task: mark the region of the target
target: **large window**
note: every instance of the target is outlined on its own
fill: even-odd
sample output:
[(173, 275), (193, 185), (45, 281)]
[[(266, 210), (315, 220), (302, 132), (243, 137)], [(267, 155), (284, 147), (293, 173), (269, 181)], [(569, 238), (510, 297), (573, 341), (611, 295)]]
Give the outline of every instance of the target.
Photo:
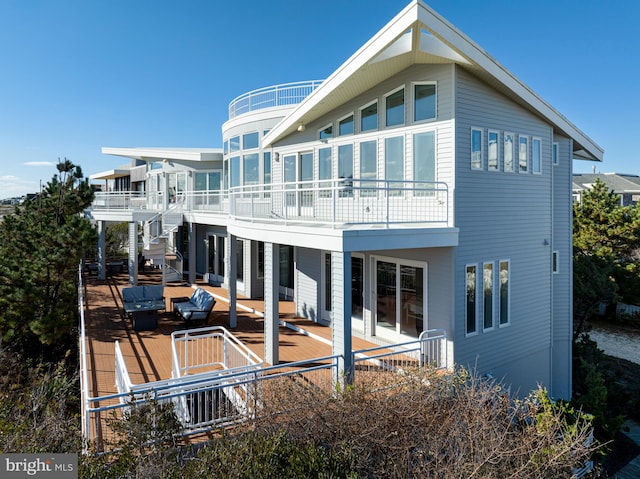
[(254, 132), (252, 133), (244, 134), (243, 137), (243, 144), (242, 146), (244, 150), (249, 149), (258, 148), (259, 144), (258, 139), (259, 141), (259, 136), (258, 132)]
[[(347, 179), (352, 180), (354, 171), (353, 160), (353, 144), (348, 144), (338, 146), (338, 178)], [(352, 181), (345, 181), (340, 184), (343, 188), (340, 192), (340, 197), (353, 196)]]
[(363, 107), (360, 111), (360, 128), (362, 132), (378, 129), (378, 105), (377, 101)]
[(240, 156), (230, 158), (230, 187), (235, 187), (240, 186), (241, 182), (241, 171)]
[(330, 180), (332, 177), (332, 151), (331, 147), (319, 149), (318, 155), (319, 169), (319, 180)]
[(254, 185), (259, 183), (259, 154), (254, 152), (253, 154), (243, 155), (243, 185)]
[(483, 326), (484, 330), (493, 329), (494, 313), (494, 305), (493, 294), (494, 288), (493, 267), (493, 263), (485, 263), (483, 266)]
[(388, 127), (392, 126), (403, 125), (405, 121), (405, 111), (404, 88), (390, 94), (386, 98), (386, 126)]
[(354, 115), (352, 114), (347, 117), (342, 119), (338, 123), (338, 136), (346, 135), (354, 133)]
[(499, 133), (496, 131), (491, 131), (491, 129), (488, 133), (488, 156), (487, 154), (488, 168), (490, 170), (495, 171), (499, 169)]
[(414, 121), (419, 121), (432, 119), (436, 118), (436, 84), (416, 84), (414, 87)]
[(514, 133), (505, 132), (503, 141), (504, 145), (504, 165), (503, 167), (505, 172), (514, 172)]
[(499, 324), (502, 326), (509, 324), (510, 318), (510, 281), (509, 260), (503, 260), (499, 262), (499, 275), (500, 299), (498, 307), (499, 307)]
[(528, 172), (528, 137), (524, 136), (519, 136), (519, 152), (518, 154), (519, 170), (522, 174)]
[(240, 149), (240, 138), (241, 137), (237, 136), (232, 138), (229, 141), (229, 151), (232, 152), (239, 151)]
[(541, 140), (537, 138), (532, 138), (532, 172), (535, 174), (541, 174)]
[(360, 170), (361, 188), (362, 186), (361, 194), (364, 195), (371, 196), (376, 194), (376, 190), (374, 188), (376, 187), (377, 171), (377, 140), (372, 140), (360, 143)]
[[(385, 138), (385, 178), (388, 180), (404, 180), (404, 139), (402, 136)], [(395, 186), (401, 187), (404, 185), (400, 184)], [(401, 190), (396, 193), (400, 194)]]
[(264, 152), (263, 155), (263, 168), (264, 180), (263, 180), (265, 184), (270, 184), (271, 182), (271, 153), (269, 152)]
[(483, 169), (483, 157), (482, 130), (474, 128), (471, 131), (471, 165), (472, 169)]
[[(418, 133), (413, 136), (413, 172), (415, 181), (421, 181), (430, 182), (435, 181), (435, 169), (436, 165), (435, 154), (435, 132), (431, 131), (430, 132)], [(427, 189), (430, 185), (416, 185)]]
[(466, 268), (465, 286), (466, 290), (466, 334), (473, 334), (477, 332), (477, 314), (476, 291), (476, 265), (468, 265)]

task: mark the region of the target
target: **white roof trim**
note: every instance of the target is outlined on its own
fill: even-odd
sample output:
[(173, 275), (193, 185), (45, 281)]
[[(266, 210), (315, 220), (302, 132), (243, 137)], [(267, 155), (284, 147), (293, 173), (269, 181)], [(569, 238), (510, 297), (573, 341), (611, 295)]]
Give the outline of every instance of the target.
[(166, 148), (144, 147), (118, 148), (119, 147), (102, 147), (102, 154), (126, 157), (127, 158), (143, 160), (160, 160), (164, 159), (171, 160), (194, 161), (194, 162), (209, 161), (220, 159), (223, 151), (221, 148)]
[[(406, 7), (343, 64), (285, 118), (263, 138), (263, 147), (267, 147), (294, 132), (300, 123), (308, 123), (315, 118), (312, 110), (339, 88), (341, 84), (351, 77), (358, 74), (367, 74), (362, 70), (369, 63), (373, 63), (383, 58), (403, 53), (407, 47), (407, 40), (411, 49), (417, 48), (414, 44), (415, 35), (406, 35), (409, 30), (417, 29), (423, 38), (423, 28), (433, 36), (434, 43), (436, 39), (444, 44), (441, 48), (442, 53), (450, 51), (448, 55), (441, 55), (456, 62), (468, 64), (484, 73), (520, 99), (534, 111), (574, 140), (576, 157), (593, 160), (602, 161), (603, 149), (539, 96), (455, 27), (420, 0), (413, 1)], [(429, 51), (437, 55), (431, 44)]]

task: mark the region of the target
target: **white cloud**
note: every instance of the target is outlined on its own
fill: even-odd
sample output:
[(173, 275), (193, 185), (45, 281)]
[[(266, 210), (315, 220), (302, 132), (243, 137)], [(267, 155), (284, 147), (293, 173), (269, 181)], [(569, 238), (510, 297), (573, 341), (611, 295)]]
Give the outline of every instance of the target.
[(48, 167), (51, 166), (55, 166), (55, 163), (44, 161), (32, 161), (23, 163), (25, 166), (38, 166), (36, 167), (44, 166)]

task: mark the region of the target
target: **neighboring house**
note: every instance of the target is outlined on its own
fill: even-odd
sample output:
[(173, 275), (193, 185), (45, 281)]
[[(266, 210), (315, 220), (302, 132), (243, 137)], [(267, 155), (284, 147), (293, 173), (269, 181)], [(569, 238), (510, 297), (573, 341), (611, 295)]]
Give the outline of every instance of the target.
[(601, 180), (607, 187), (611, 191), (620, 197), (620, 201), (622, 206), (636, 205), (640, 197), (640, 176), (631, 174), (613, 173), (594, 173), (590, 174), (578, 173), (573, 173), (573, 198), (575, 202), (580, 202), (584, 191), (589, 189), (595, 183), (597, 179)]
[[(572, 284), (571, 186), (573, 158), (601, 161), (604, 150), (457, 29), (421, 1), (413, 1), (324, 81), (278, 85), (247, 93), (230, 102), (228, 119), (222, 127), (224, 149), (103, 148), (104, 153), (132, 159), (128, 189), (98, 194), (91, 214), (98, 224), (103, 247), (105, 223), (112, 221), (130, 222), (130, 280), (135, 284), (138, 224), (144, 224), (146, 243), (164, 241), (183, 258), (183, 272), (192, 284), (199, 277), (229, 289), (232, 312), (237, 294), (265, 299), (265, 360), (278, 363), (278, 296), (294, 300), (298, 315), (332, 327), (333, 352), (350, 358), (352, 335), (385, 345), (415, 338), (423, 331), (440, 328), (447, 332), (451, 361), (504, 380), (523, 393), (542, 383), (557, 398), (571, 397)], [(117, 178), (117, 172), (105, 172), (92, 179)], [(343, 367), (348, 376), (353, 364), (346, 358)]]

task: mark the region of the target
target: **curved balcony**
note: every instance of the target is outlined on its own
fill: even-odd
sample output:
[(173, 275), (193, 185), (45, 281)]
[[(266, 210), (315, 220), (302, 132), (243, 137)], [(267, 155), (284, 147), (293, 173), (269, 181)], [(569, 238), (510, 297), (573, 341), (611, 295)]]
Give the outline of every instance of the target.
[(232, 100), (229, 106), (229, 119), (232, 119), (243, 114), (262, 109), (275, 107), (295, 105), (301, 102), (321, 84), (324, 80), (314, 80), (276, 85), (254, 90), (244, 94)]

